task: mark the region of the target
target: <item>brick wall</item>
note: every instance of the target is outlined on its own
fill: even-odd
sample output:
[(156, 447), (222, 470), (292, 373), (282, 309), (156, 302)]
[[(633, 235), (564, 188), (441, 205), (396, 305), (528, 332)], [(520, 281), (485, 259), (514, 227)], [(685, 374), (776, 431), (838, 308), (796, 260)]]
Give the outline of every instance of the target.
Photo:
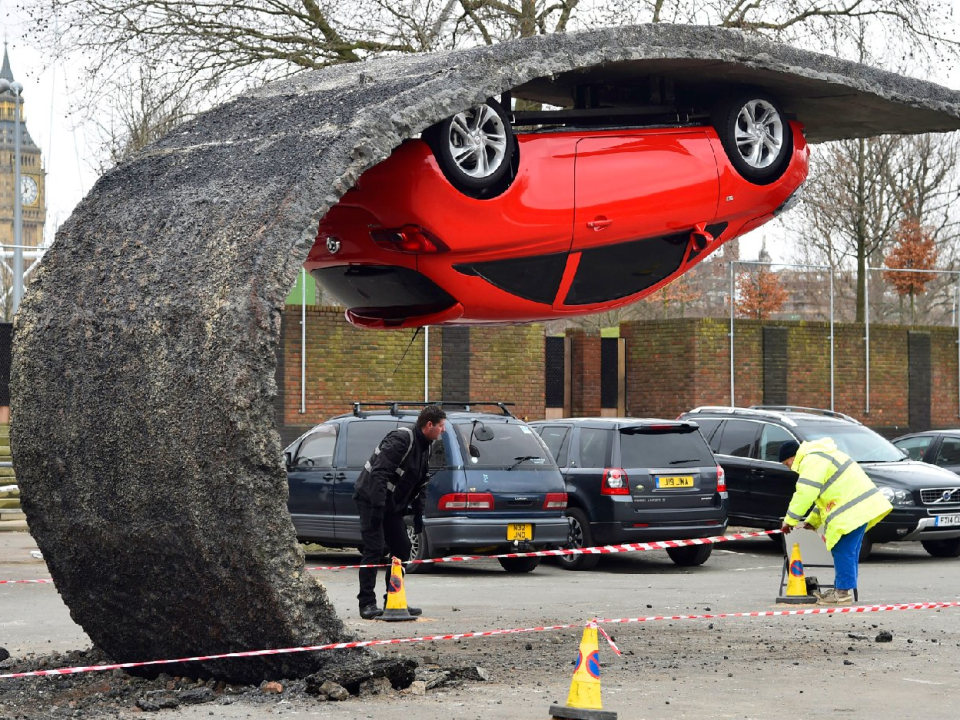
[[(400, 363), (414, 331), (363, 331), (348, 325), (337, 308), (307, 307), (307, 360), (306, 413), (300, 414), (300, 307), (289, 306), (284, 312), (278, 374), (277, 418), (285, 442), (326, 417), (349, 411), (353, 400), (423, 400), (424, 367), (422, 331)], [(957, 329), (871, 325), (870, 414), (866, 413), (864, 325), (838, 324), (835, 328), (835, 410), (852, 415), (889, 436), (910, 429), (910, 402), (916, 417), (923, 417), (928, 403), (931, 427), (959, 427)], [(619, 331), (626, 344), (626, 410), (628, 415), (672, 418), (698, 405), (730, 405), (730, 356), (729, 321), (722, 319), (682, 319), (623, 323)], [(532, 420), (545, 417), (545, 336), (542, 325), (430, 329), (429, 399), (515, 402), (515, 415)], [(737, 320), (734, 333), (735, 401), (739, 406), (764, 403), (764, 327), (775, 326), (778, 362), (786, 364), (786, 404), (830, 408), (829, 331), (828, 323)], [(597, 333), (570, 330), (572, 415), (600, 415), (600, 338)], [(929, 392), (915, 382), (911, 401), (909, 375), (909, 331), (919, 331), (929, 335)]]
[[(353, 401), (424, 400), (424, 331), (420, 332), (411, 346), (414, 330), (378, 331), (357, 329), (345, 321), (341, 309), (312, 306), (306, 307), (306, 409), (301, 414), (301, 307), (286, 306), (282, 320), (282, 346), (279, 353), (277, 420), (283, 443), (291, 441), (308, 428), (334, 415), (350, 411)], [(452, 328), (453, 341), (444, 342), (443, 328), (429, 329), (429, 399), (509, 401), (517, 403), (514, 413), (521, 417), (542, 418), (544, 414), (544, 333), (541, 325), (488, 328)], [(449, 355), (445, 366), (458, 369), (447, 382), (443, 374), (445, 348)], [(465, 382), (462, 370), (467, 364), (469, 374)]]

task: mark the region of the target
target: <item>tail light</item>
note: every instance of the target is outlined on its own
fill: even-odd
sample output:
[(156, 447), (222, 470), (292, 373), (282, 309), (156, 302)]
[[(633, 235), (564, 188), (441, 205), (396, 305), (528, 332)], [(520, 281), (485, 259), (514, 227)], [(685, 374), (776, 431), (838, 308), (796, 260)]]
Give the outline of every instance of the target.
[(395, 229), (373, 230), (370, 233), (372, 239), (378, 246), (385, 249), (405, 253), (420, 254), (444, 252), (449, 249), (434, 235), (420, 226), (414, 225), (406, 225)]
[(442, 496), (439, 502), (439, 510), (444, 511), (475, 510), (492, 510), (494, 507), (494, 499), (491, 493), (453, 493)]
[(543, 509), (565, 510), (567, 506), (568, 498), (567, 493), (546, 493)]
[(717, 468), (717, 492), (726, 492), (727, 488), (725, 478), (725, 471), (722, 467), (718, 465)]
[(601, 495), (628, 495), (630, 494), (628, 477), (624, 470), (617, 468), (605, 468), (603, 476), (601, 490)]

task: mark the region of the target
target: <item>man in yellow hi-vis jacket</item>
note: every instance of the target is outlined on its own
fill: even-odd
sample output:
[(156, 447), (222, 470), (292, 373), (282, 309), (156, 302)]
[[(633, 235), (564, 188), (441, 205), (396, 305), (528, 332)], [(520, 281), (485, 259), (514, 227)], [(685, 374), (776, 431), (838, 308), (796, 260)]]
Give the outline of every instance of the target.
[(859, 554), (866, 531), (875, 525), (892, 510), (892, 506), (856, 462), (838, 449), (831, 437), (798, 444), (795, 440), (782, 443), (779, 452), (779, 460), (798, 474), (797, 485), (781, 528), (785, 535), (801, 522), (812, 530), (820, 528), (834, 559), (835, 573), (834, 589), (820, 595), (817, 604), (851, 604), (857, 584)]

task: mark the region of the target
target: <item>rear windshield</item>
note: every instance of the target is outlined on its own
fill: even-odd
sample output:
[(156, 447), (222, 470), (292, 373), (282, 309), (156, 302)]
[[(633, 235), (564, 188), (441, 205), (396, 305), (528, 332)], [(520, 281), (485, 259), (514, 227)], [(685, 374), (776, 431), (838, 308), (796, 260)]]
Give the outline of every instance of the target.
[[(513, 468), (526, 470), (533, 469), (556, 469), (555, 462), (537, 434), (527, 425), (518, 423), (479, 421), (473, 422), (462, 422), (455, 425), (467, 467), (484, 468)], [(481, 440), (480, 437), (487, 437), (486, 432), (482, 432), (483, 428), (492, 433), (492, 438)]]
[(713, 455), (700, 433), (694, 429), (683, 432), (620, 432), (621, 464), (624, 468), (672, 467), (698, 467), (716, 465)]

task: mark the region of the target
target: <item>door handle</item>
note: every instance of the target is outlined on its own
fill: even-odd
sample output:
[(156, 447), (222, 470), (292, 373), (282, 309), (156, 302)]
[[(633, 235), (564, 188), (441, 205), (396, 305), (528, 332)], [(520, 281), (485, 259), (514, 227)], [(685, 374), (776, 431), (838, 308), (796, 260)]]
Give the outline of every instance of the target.
[(603, 216), (600, 216), (595, 219), (586, 223), (587, 227), (595, 231), (600, 231), (610, 226), (613, 221)]
[(327, 473), (322, 476), (322, 479), (327, 480), (332, 480), (335, 478), (334, 477), (333, 473)]
[(337, 473), (336, 478), (338, 480), (345, 480), (346, 478), (346, 474), (344, 473)]

